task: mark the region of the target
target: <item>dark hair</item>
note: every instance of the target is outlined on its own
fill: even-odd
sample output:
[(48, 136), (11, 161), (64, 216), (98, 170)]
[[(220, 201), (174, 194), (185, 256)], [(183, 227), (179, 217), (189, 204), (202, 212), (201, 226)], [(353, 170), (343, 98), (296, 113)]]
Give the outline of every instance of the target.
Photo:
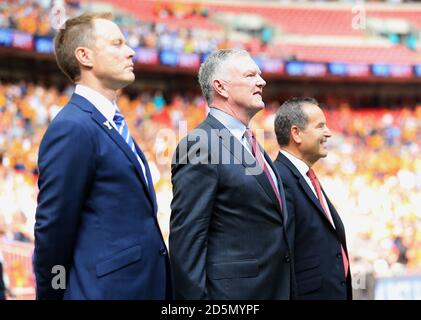
[(305, 104), (313, 104), (320, 107), (320, 106), (316, 99), (309, 97), (293, 97), (282, 104), (279, 108), (276, 114), (274, 124), (276, 137), (278, 142), (279, 146), (285, 146), (289, 144), (291, 135), (291, 127), (294, 125), (298, 126), (301, 129), (305, 129), (308, 123), (308, 118), (302, 109)]

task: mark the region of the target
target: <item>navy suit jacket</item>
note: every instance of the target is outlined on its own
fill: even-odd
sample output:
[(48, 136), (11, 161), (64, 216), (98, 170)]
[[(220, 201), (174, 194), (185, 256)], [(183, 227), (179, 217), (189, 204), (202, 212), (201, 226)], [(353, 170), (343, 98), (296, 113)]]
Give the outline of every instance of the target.
[[(41, 142), (39, 153), (39, 184), (38, 206), (36, 212), (34, 265), (38, 299), (162, 299), (171, 298), (172, 294), (170, 268), (166, 249), (156, 217), (157, 205), (153, 184), (147, 162), (141, 150), (136, 146), (139, 155), (145, 164), (148, 183), (147, 185), (139, 162), (125, 141), (115, 129), (104, 124), (107, 120), (91, 103), (75, 93), (69, 102), (50, 124)], [(57, 282), (56, 274), (52, 273), (52, 268), (56, 265), (64, 266), (66, 273), (65, 290), (52, 288), (52, 281)]]
[(346, 280), (344, 270), (340, 243), (348, 256), (347, 250), (344, 226), (336, 210), (323, 190), (335, 227), (333, 227), (321, 206), (319, 201), (301, 174), (288, 158), (280, 152), (274, 163), (282, 180), (285, 192), (289, 216), (288, 235), (294, 253), (296, 290), (298, 299), (352, 299), (351, 276), (349, 271)]
[[(252, 170), (257, 164), (254, 158), (234, 136), (213, 116), (209, 115), (205, 121), (181, 141), (176, 151), (172, 169), (173, 195), (169, 243), (171, 260), (173, 268), (176, 298), (181, 299), (291, 299), (291, 256), (285, 226), (288, 216), (286, 208), (281, 210), (274, 191), (263, 170), (258, 174)], [(265, 158), (276, 174), (276, 170), (266, 152)], [(281, 187), (280, 193), (284, 204), (285, 198)]]

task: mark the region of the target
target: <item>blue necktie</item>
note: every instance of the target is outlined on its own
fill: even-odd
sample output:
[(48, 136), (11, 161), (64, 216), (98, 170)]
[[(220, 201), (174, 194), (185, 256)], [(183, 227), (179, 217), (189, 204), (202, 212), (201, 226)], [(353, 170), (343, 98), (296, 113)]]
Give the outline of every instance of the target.
[(127, 124), (123, 115), (122, 115), (117, 109), (113, 118), (114, 123), (116, 124), (117, 130), (126, 142), (136, 156), (136, 157), (140, 164), (142, 168), (146, 183), (148, 184), (148, 180), (146, 174), (146, 170), (142, 160), (141, 159), (136, 150), (134, 141), (129, 132), (129, 130)]
[(116, 125), (118, 131), (123, 138), (135, 154), (137, 157), (137, 153), (135, 147), (134, 142), (129, 132), (129, 130), (127, 124), (123, 115), (122, 115), (117, 109), (113, 119), (113, 120)]

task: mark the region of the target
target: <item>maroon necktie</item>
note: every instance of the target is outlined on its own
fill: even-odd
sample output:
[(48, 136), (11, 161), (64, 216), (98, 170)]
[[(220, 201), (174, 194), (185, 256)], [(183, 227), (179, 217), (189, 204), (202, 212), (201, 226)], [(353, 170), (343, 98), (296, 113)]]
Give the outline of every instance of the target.
[(263, 158), (263, 153), (262, 153), (258, 144), (252, 132), (249, 128), (246, 128), (246, 130), (245, 135), (248, 141), (252, 148), (252, 153), (255, 158), (259, 164), (263, 169), (275, 193), (279, 203), (281, 209), (282, 211), (282, 202), (278, 189), (275, 184), (274, 180), (273, 180), (268, 168), (267, 169), (266, 163)]
[[(317, 197), (325, 213), (332, 225), (333, 225), (333, 221), (332, 221), (327, 209), (325, 206), (322, 196), (321, 187), (316, 175), (315, 174), (311, 167), (307, 173), (307, 175), (310, 179), (316, 191)], [(345, 278), (347, 277), (349, 264), (348, 260), (343, 247), (341, 243), (341, 248), (345, 273)]]

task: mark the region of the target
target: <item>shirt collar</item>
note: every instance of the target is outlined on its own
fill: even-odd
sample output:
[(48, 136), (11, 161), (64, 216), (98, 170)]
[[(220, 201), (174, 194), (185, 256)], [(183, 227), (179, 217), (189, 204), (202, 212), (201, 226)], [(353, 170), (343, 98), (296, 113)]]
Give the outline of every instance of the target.
[(83, 97), (93, 104), (95, 108), (97, 108), (100, 112), (106, 119), (112, 123), (114, 123), (113, 119), (116, 111), (117, 107), (114, 101), (111, 101), (97, 91), (81, 84), (77, 84), (74, 92), (79, 95)]
[(288, 158), (303, 176), (306, 177), (309, 169), (309, 167), (305, 162), (300, 159), (299, 159), (287, 151), (281, 149), (280, 151), (284, 156)]
[(209, 113), (219, 121), (230, 131), (232, 135), (238, 139), (241, 142), (243, 138), (244, 134), (246, 130), (246, 126), (240, 121), (232, 116), (221, 110), (214, 107), (211, 107)]

